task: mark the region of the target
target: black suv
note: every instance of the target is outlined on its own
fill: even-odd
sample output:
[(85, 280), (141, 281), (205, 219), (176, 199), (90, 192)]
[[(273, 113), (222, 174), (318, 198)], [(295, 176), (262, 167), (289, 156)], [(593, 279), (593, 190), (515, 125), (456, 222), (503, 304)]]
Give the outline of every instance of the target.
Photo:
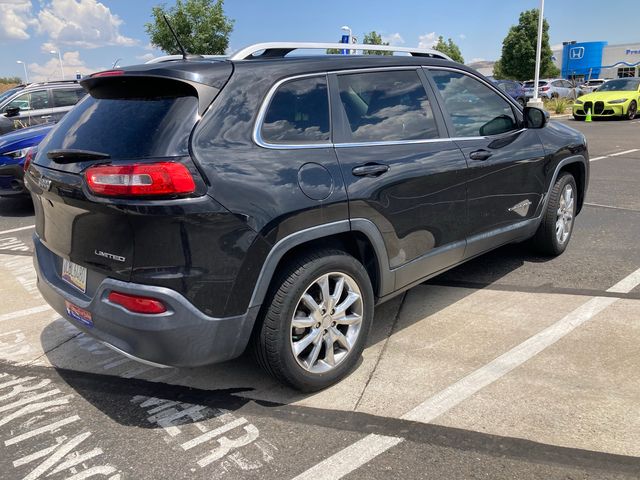
[(307, 392), (326, 387), (348, 374), (360, 357), (373, 319), (374, 306), (450, 268), (501, 245), (530, 239), (544, 254), (562, 254), (570, 240), (574, 219), (583, 203), (590, 173), (585, 136), (559, 123), (551, 123), (541, 110), (519, 107), (517, 103), (476, 72), (433, 51), (412, 51), (412, 56), (286, 56), (300, 45), (262, 44), (225, 60), (187, 59), (96, 73), (80, 82), (89, 93), (42, 144), (25, 177), (36, 211), (35, 249), (40, 291), (48, 302), (74, 325), (124, 354), (151, 364), (193, 367), (238, 357), (250, 343), (260, 364), (277, 379)]

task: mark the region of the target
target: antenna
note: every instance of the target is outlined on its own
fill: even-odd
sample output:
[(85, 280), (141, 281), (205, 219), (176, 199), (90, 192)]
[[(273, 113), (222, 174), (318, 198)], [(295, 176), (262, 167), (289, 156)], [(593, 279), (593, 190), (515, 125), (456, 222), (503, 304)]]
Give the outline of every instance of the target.
[(183, 60), (187, 60), (187, 53), (176, 34), (167, 18), (164, 14), (162, 16), (175, 40), (176, 40), (178, 46), (182, 54)]

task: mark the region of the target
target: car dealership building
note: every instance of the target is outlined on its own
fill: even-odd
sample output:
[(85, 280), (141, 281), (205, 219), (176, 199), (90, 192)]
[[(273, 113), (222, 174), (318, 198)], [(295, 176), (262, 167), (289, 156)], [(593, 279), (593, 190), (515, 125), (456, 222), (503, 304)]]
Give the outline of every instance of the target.
[(562, 47), (553, 51), (554, 62), (561, 71), (562, 77), (566, 79), (586, 80), (590, 78), (607, 78), (640, 77), (640, 42), (614, 45), (608, 45), (607, 41), (579, 42), (563, 42)]

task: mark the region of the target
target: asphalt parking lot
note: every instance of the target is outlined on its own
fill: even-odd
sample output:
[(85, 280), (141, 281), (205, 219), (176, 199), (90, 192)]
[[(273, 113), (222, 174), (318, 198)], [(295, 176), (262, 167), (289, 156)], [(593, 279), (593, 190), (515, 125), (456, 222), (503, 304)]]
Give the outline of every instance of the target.
[(161, 369), (140, 364), (118, 355), (75, 329), (51, 310), (37, 293), (31, 255), (33, 212), (29, 200), (0, 200), (0, 478), (145, 478), (381, 479), (385, 478), (456, 479), (624, 479), (640, 477), (640, 121), (583, 123), (560, 119), (587, 134), (592, 159), (590, 189), (567, 252), (555, 260), (535, 256), (523, 245), (507, 246), (446, 273), (379, 307), (369, 343), (358, 369), (340, 384), (314, 395), (300, 395), (265, 377), (249, 356), (219, 365), (195, 369)]

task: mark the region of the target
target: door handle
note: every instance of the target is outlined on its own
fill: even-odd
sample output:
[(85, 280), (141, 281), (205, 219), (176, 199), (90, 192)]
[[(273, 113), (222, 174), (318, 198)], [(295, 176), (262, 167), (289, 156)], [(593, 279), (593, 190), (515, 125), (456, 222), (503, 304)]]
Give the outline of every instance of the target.
[(379, 164), (367, 164), (353, 168), (352, 173), (355, 177), (356, 176), (377, 177), (387, 172), (391, 168), (387, 165)]
[(52, 115), (45, 115), (40, 117), (42, 119), (48, 119), (52, 118)]
[(475, 160), (482, 161), (486, 160), (492, 156), (492, 153), (486, 150), (482, 149), (478, 150), (470, 153), (470, 159)]

